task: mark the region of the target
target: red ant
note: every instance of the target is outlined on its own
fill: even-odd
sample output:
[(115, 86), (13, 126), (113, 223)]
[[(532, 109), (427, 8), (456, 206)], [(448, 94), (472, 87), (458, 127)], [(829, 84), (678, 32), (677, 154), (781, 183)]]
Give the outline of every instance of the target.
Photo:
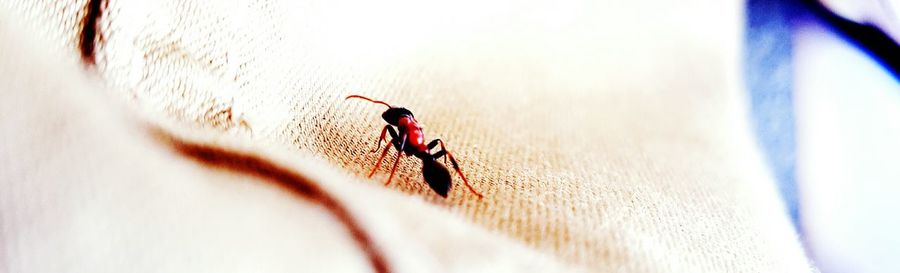
[[(421, 160), (423, 164), (422, 171), (424, 179), (435, 192), (445, 198), (452, 186), (450, 171), (436, 159), (444, 157), (445, 164), (448, 157), (453, 167), (471, 192), (483, 199), (483, 195), (474, 190), (459, 167), (455, 158), (445, 147), (444, 142), (440, 139), (435, 139), (426, 145), (423, 131), (410, 110), (400, 107), (395, 107), (382, 101), (373, 100), (359, 95), (350, 95), (344, 99), (356, 98), (387, 106), (387, 110), (382, 113), (382, 118), (388, 123), (382, 130), (375, 148), (370, 152), (375, 152), (386, 139), (386, 133), (390, 133), (391, 139), (384, 148), (375, 166), (367, 177), (371, 177), (380, 166), (391, 146), (398, 150), (398, 156), (394, 163), (389, 177), (385, 184), (389, 184), (393, 177), (400, 159), (405, 154), (409, 156), (415, 156)], [(435, 148), (439, 143), (441, 150), (435, 153), (430, 153), (431, 149)]]

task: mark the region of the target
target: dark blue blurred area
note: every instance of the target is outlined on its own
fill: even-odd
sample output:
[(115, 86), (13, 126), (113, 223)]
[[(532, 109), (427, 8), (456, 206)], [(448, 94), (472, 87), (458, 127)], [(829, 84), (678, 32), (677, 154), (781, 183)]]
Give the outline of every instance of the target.
[(791, 0), (747, 0), (747, 20), (745, 36), (744, 71), (750, 106), (750, 119), (756, 133), (758, 142), (763, 151), (786, 206), (787, 211), (794, 223), (796, 230), (800, 231), (797, 185), (795, 168), (796, 156), (795, 122), (793, 96), (792, 35), (791, 19), (799, 13), (800, 2)]
[(792, 219), (796, 230), (803, 235), (800, 218), (803, 211), (799, 204), (796, 171), (796, 119), (794, 111), (794, 66), (792, 62), (793, 50), (793, 34), (799, 24), (813, 24), (820, 25), (841, 37), (846, 42), (848, 47), (858, 48), (871, 59), (879, 63), (888, 72), (900, 80), (900, 58), (896, 57), (900, 49), (896, 41), (874, 26), (856, 23), (836, 15), (816, 0), (747, 0), (747, 17), (745, 37), (744, 72), (750, 105), (750, 119), (755, 131), (758, 143), (763, 151), (786, 207), (786, 212)]

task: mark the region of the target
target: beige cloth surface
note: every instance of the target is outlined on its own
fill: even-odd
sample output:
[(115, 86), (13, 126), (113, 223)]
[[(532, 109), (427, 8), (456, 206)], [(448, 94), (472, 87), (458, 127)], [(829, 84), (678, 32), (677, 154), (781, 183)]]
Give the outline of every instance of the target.
[[(121, 107), (121, 100), (111, 99), (93, 75), (85, 74), (77, 64), (63, 60), (18, 30), (10, 29), (11, 21), (0, 11), (0, 39), (17, 43), (0, 43), (0, 79), (4, 84), (0, 97), (0, 131), (0, 229), (0, 272), (448, 272), (549, 272), (575, 270), (518, 243), (477, 228), (446, 211), (357, 180), (313, 158), (225, 136), (169, 127), (152, 117), (141, 118)], [(361, 234), (353, 234), (357, 225)]]
[[(12, 271), (150, 271), (364, 271), (372, 269), (328, 206), (316, 206), (316, 198), (294, 198), (285, 190), (224, 165), (211, 164), (171, 143), (194, 143), (252, 154), (304, 176), (333, 195), (368, 234), (390, 269), (397, 272), (562, 271), (565, 265), (601, 272), (801, 272), (811, 270), (747, 130), (739, 84), (738, 59), (741, 15), (739, 1), (633, 1), (628, 3), (563, 1), (500, 2), (342, 1), (101, 1), (90, 55), (79, 43), (90, 2), (3, 1), (5, 29), (15, 21), (46, 42), (29, 43), (4, 29), (3, 76), (10, 87), (3, 90), (2, 216), (4, 253), (0, 259)], [(342, 97), (357, 93), (408, 107), (425, 126), (427, 137), (444, 139), (485, 199), (474, 198), (458, 181), (445, 201), (424, 185), (415, 160), (404, 160), (392, 186), (380, 186), (387, 174), (383, 167), (374, 180), (362, 180), (378, 155), (368, 153), (381, 127), (380, 107)], [(205, 127), (218, 133), (195, 133)]]

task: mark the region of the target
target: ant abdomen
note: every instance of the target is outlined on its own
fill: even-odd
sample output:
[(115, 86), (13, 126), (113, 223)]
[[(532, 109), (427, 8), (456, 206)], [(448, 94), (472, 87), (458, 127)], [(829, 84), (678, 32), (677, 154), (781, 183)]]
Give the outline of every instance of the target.
[(422, 172), (425, 180), (434, 191), (441, 196), (446, 198), (452, 186), (451, 175), (448, 169), (444, 165), (437, 161), (432, 159), (424, 159), (423, 162)]

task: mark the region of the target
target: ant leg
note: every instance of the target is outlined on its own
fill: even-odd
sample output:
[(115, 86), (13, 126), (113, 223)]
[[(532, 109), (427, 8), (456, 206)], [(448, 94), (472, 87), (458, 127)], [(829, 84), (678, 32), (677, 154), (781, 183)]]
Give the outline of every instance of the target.
[[(399, 161), (403, 157), (404, 153), (403, 154), (403, 149), (405, 145), (407, 137), (407, 135), (403, 135), (400, 139), (399, 144), (397, 147), (398, 151), (398, 155), (393, 166), (390, 174), (388, 180), (384, 183), (385, 186), (389, 185), (393, 177), (398, 166)], [(394, 138), (395, 142), (398, 138)], [(397, 145), (397, 142), (393, 144)]]
[[(430, 150), (435, 148), (439, 143), (443, 143), (443, 141), (439, 139), (436, 139), (427, 144), (427, 149)], [(447, 152), (442, 153), (440, 151), (432, 155), (436, 159), (441, 157)], [(447, 165), (447, 157), (444, 157), (444, 164)], [(436, 155), (440, 153), (442, 154), (439, 156)], [(445, 151), (445, 148), (444, 150), (442, 146), (442, 151)]]
[(382, 162), (389, 150), (392, 144), (392, 143), (389, 142), (384, 148), (384, 149), (379, 158), (375, 166), (369, 174), (368, 176), (370, 179), (380, 166)]
[(386, 125), (382, 131), (381, 137), (378, 143), (379, 147), (383, 139), (384, 141), (385, 133), (386, 132), (390, 133), (391, 137), (392, 137), (391, 141), (386, 141), (388, 142), (381, 154), (375, 166), (369, 174), (368, 177), (371, 178), (380, 166), (387, 153), (392, 145), (397, 146), (394, 142), (398, 137), (394, 129), (390, 125)]
[(370, 154), (372, 152), (376, 152), (377, 150), (380, 146), (383, 141), (386, 141), (386, 133), (390, 132), (392, 139), (397, 138), (397, 134), (393, 127), (390, 125), (385, 125), (380, 134), (380, 137), (377, 142), (374, 148), (370, 150)]
[(430, 143), (426, 146), (430, 149), (440, 144), (442, 150), (432, 155), (436, 159), (442, 157), (449, 158), (453, 168), (460, 176), (464, 182), (464, 183), (471, 192), (479, 197), (479, 199), (483, 198), (483, 195), (476, 191), (474, 189), (469, 183), (467, 179), (459, 167), (457, 162), (452, 154), (446, 149), (443, 141), (439, 139), (435, 139)]

